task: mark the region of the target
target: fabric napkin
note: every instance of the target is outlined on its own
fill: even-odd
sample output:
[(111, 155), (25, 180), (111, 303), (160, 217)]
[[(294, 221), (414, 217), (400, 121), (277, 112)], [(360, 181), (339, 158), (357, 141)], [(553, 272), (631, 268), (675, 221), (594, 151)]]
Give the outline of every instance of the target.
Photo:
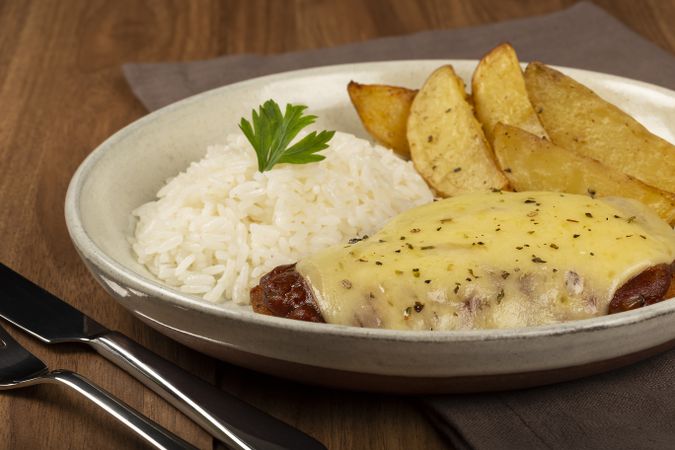
[[(150, 111), (202, 91), (249, 78), (283, 71), (322, 65), (376, 60), (454, 58), (478, 58), (503, 40), (512, 43), (522, 61), (539, 60), (551, 64), (588, 69), (634, 78), (675, 89), (675, 57), (646, 40), (596, 6), (586, 3), (579, 3), (568, 9), (552, 14), (477, 27), (423, 32), (406, 36), (385, 38), (331, 48), (267, 56), (250, 54), (227, 56), (205, 61), (124, 65), (124, 73), (134, 93)], [(675, 448), (675, 350), (630, 367), (576, 381), (519, 391), (473, 395), (448, 395), (423, 398), (422, 403), (434, 423), (457, 448), (490, 449), (560, 448), (571, 449), (600, 449)]]
[(430, 418), (458, 450), (469, 449), (483, 450), (492, 449), (627, 449), (675, 449), (675, 349), (664, 354), (624, 368), (575, 381), (524, 390), (494, 393), (462, 395), (448, 395), (422, 398), (422, 402)]

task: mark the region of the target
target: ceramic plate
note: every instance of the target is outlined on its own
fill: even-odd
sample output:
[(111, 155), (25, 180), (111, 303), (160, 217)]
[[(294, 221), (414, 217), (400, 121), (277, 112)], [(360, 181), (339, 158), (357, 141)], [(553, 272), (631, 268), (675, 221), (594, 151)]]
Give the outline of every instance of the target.
[[(248, 308), (230, 304), (214, 305), (164, 286), (134, 260), (127, 238), (132, 234), (130, 211), (151, 199), (167, 179), (184, 170), (191, 161), (201, 158), (209, 144), (223, 142), (226, 134), (237, 131), (238, 120), (267, 99), (309, 105), (311, 112), (319, 116), (317, 127), (339, 130), (367, 138), (347, 95), (346, 86), (349, 81), (419, 87), (429, 73), (440, 65), (449, 62), (468, 83), (477, 61), (457, 60), (423, 60), (350, 64), (296, 71), (258, 78), (212, 90), (161, 109), (124, 128), (104, 142), (82, 164), (71, 181), (66, 200), (66, 217), (70, 235), (89, 269), (109, 293), (144, 322), (181, 343), (225, 361), (304, 382), (354, 389), (405, 392), (462, 392), (519, 388), (571, 379), (625, 365), (675, 345), (675, 301), (671, 300), (634, 311), (574, 322), (523, 329), (444, 332), (379, 330), (300, 322), (255, 314)], [(631, 114), (654, 132), (675, 143), (675, 92), (633, 80), (580, 70), (559, 68)]]

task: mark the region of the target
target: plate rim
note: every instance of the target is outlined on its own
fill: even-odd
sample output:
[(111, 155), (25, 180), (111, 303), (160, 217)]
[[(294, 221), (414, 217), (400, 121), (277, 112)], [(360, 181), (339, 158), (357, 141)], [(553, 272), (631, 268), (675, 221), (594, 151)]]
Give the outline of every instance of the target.
[[(111, 258), (97, 246), (85, 229), (79, 213), (80, 193), (89, 173), (106, 152), (120, 141), (137, 132), (146, 125), (173, 111), (215, 95), (220, 95), (252, 85), (335, 72), (343, 72), (363, 66), (386, 66), (392, 64), (428, 64), (432, 63), (466, 65), (479, 63), (477, 59), (412, 59), (373, 61), (327, 65), (281, 72), (248, 79), (205, 91), (162, 107), (128, 124), (111, 135), (95, 148), (80, 164), (72, 177), (67, 190), (64, 210), (68, 232), (79, 254), (114, 280), (122, 280), (127, 285), (180, 309), (185, 309), (225, 319), (249, 322), (256, 325), (312, 334), (330, 335), (339, 338), (367, 339), (389, 342), (439, 343), (519, 340), (558, 336), (578, 332), (591, 332), (611, 328), (625, 327), (675, 313), (675, 297), (647, 307), (612, 315), (532, 327), (504, 329), (450, 330), (397, 330), (355, 327), (332, 324), (318, 324), (264, 315), (238, 308), (223, 308), (195, 296), (182, 293), (157, 281), (144, 277)], [(600, 76), (611, 80), (630, 84), (665, 95), (675, 100), (675, 91), (653, 84), (625, 77), (594, 71), (563, 66), (549, 65), (565, 73), (595, 77)]]

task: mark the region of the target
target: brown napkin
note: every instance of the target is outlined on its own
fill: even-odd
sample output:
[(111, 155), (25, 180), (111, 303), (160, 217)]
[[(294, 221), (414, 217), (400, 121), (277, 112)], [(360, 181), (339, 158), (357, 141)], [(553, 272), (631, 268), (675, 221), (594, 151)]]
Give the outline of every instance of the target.
[[(675, 57), (646, 40), (594, 5), (580, 2), (571, 8), (554, 14), (493, 24), (479, 27), (425, 32), (407, 36), (386, 38), (332, 48), (269, 56), (251, 55), (226, 56), (208, 61), (124, 65), (124, 72), (134, 92), (149, 110), (153, 110), (202, 91), (249, 78), (282, 71), (321, 65), (375, 60), (444, 58), (477, 58), (502, 41), (511, 41), (523, 61), (538, 59), (547, 63), (588, 69), (630, 77), (675, 89)], [(421, 399), (431, 419), (457, 448), (492, 449), (559, 448), (570, 449), (600, 449), (675, 448), (675, 351), (633, 366), (582, 380), (533, 389), (495, 394), (440, 396)]]

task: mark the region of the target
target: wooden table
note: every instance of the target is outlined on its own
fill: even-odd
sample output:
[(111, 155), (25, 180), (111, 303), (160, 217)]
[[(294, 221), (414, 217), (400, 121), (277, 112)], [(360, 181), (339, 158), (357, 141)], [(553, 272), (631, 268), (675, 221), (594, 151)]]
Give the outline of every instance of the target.
[[(423, 8), (409, 0), (387, 1), (236, 0), (212, 1), (0, 0), (0, 237), (0, 260), (111, 328), (119, 330), (189, 370), (315, 436), (332, 449), (437, 449), (449, 446), (408, 398), (340, 392), (298, 385), (219, 362), (181, 346), (140, 323), (104, 293), (87, 272), (69, 240), (63, 216), (64, 198), (69, 178), (89, 152), (112, 133), (147, 113), (123, 80), (120, 67), (123, 62), (203, 59), (225, 54), (248, 52), (271, 53), (335, 45), (382, 36), (402, 34), (433, 28), (468, 26), (554, 11), (575, 3), (570, 0), (519, 1), (515, 0), (437, 0), (424, 2)], [(95, 407), (61, 387), (43, 386), (0, 394), (0, 449), (143, 448), (143, 444)], [(46, 347), (11, 329), (13, 336), (54, 368), (66, 368), (82, 373), (145, 414), (202, 449), (214, 448), (214, 442), (206, 433), (130, 377), (90, 351), (74, 345)], [(595, 2), (663, 48), (675, 52), (675, 4), (671, 1), (604, 0)]]

